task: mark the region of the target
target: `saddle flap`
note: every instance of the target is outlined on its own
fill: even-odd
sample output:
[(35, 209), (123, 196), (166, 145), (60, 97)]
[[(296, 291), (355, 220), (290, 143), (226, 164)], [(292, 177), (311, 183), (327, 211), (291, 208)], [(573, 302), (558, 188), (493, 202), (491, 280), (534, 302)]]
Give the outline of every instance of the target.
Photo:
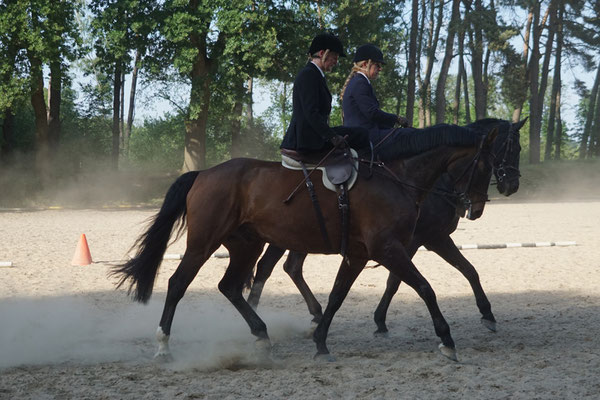
[(332, 184), (337, 185), (341, 184), (348, 181), (352, 175), (353, 167), (352, 160), (348, 158), (347, 162), (328, 165), (325, 169), (327, 177)]

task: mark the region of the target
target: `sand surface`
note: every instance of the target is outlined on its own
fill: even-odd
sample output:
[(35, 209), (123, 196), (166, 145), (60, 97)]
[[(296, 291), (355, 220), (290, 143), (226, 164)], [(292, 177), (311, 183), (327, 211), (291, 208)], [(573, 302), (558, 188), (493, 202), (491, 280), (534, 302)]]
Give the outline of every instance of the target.
[[(253, 357), (254, 338), (242, 318), (216, 288), (229, 260), (212, 257), (202, 268), (177, 309), (170, 343), (175, 360), (172, 364), (156, 364), (152, 359), (156, 346), (154, 335), (162, 310), (168, 279), (179, 262), (164, 261), (157, 279), (153, 297), (148, 305), (133, 304), (123, 290), (115, 290), (115, 279), (106, 277), (112, 263), (122, 259), (155, 210), (57, 210), (0, 212), (0, 261), (12, 261), (15, 266), (0, 268), (0, 399), (355, 399), (567, 399), (599, 398), (600, 394), (600, 242), (600, 202), (545, 203), (492, 202), (478, 221), (462, 221), (453, 236), (456, 244), (558, 241), (576, 241), (578, 246), (462, 251), (477, 268), (499, 324), (497, 334), (483, 328), (468, 281), (432, 252), (417, 252), (414, 262), (436, 291), (439, 304), (452, 330), (460, 362), (451, 362), (437, 351), (438, 340), (425, 305), (412, 289), (403, 284), (389, 309), (389, 338), (374, 338), (372, 314), (384, 289), (387, 272), (382, 268), (364, 270), (331, 325), (328, 346), (338, 361), (331, 363), (314, 362), (315, 344), (303, 336), (311, 321), (306, 306), (279, 263), (266, 287), (258, 310), (268, 326), (273, 343), (273, 366), (258, 366)], [(304, 275), (320, 302), (325, 305), (339, 264), (340, 256), (309, 256)], [(82, 268), (70, 265), (80, 233), (86, 234), (95, 263)], [(168, 253), (183, 253), (185, 245), (182, 239), (168, 248)]]

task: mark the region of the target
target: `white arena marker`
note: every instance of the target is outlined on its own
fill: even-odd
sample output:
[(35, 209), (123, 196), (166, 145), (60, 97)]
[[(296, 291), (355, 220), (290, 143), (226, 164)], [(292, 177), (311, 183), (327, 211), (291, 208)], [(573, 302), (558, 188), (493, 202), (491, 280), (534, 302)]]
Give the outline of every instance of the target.
[(574, 246), (578, 244), (574, 241), (563, 241), (561, 242), (555, 242), (555, 245), (558, 246)]
[(478, 245), (476, 244), (464, 244), (466, 245), (461, 245), (460, 248), (463, 249), (477, 249), (478, 247)]
[(181, 260), (183, 257), (183, 255), (181, 254), (166, 253), (163, 258), (165, 260)]
[(0, 261), (0, 267), (12, 267), (13, 265), (13, 263), (8, 261)]

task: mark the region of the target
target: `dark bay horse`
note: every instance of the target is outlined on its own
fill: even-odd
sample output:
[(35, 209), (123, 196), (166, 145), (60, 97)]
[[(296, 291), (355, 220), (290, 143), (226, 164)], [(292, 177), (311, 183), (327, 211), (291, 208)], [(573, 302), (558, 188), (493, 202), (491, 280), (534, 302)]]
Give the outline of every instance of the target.
[[(251, 333), (257, 337), (256, 347), (269, 355), (271, 346), (266, 326), (242, 295), (244, 283), (259, 257), (266, 242), (298, 252), (332, 254), (340, 252), (341, 229), (336, 194), (319, 184), (315, 186), (325, 220), (325, 224), (334, 245), (329, 248), (322, 239), (318, 224), (310, 217), (312, 209), (310, 197), (297, 195), (287, 205), (283, 201), (302, 178), (302, 172), (285, 169), (280, 163), (248, 159), (233, 159), (206, 170), (187, 173), (178, 178), (168, 191), (162, 206), (149, 227), (136, 242), (138, 250), (134, 258), (114, 268), (113, 273), (120, 277), (119, 286), (127, 282), (134, 299), (141, 302), (149, 301), (157, 272), (176, 222), (187, 222), (187, 246), (182, 260), (169, 281), (165, 304), (156, 334), (159, 344), (158, 357), (168, 359), (170, 355), (168, 342), (176, 306), (201, 267), (221, 244), (229, 250), (230, 262), (218, 287), (248, 323)], [(497, 128), (488, 133), (455, 126), (438, 126), (423, 130), (419, 137), (423, 152), (409, 158), (400, 158), (404, 150), (389, 146), (380, 155), (384, 162), (370, 174), (367, 168), (360, 167), (358, 181), (350, 193), (351, 210), (347, 257), (340, 267), (323, 316), (313, 335), (317, 348), (317, 356), (326, 358), (329, 354), (326, 344), (327, 333), (333, 317), (368, 260), (377, 261), (414, 289), (425, 302), (432, 318), (436, 334), (441, 340), (440, 349), (444, 355), (456, 360), (454, 343), (448, 325), (439, 308), (432, 288), (411, 262), (407, 251), (416, 225), (420, 205), (441, 174), (446, 173), (455, 181), (456, 190), (473, 194), (470, 200), (474, 210), (483, 209), (492, 172), (493, 155), (491, 151), (497, 134)]]
[[(476, 303), (482, 316), (481, 321), (489, 330), (496, 331), (496, 320), (491, 310), (491, 306), (481, 285), (478, 274), (474, 267), (462, 254), (449, 236), (456, 230), (460, 216), (465, 214), (464, 206), (453, 197), (454, 184), (445, 173), (434, 186), (438, 191), (427, 196), (421, 207), (412, 240), (406, 248), (408, 255), (412, 258), (420, 246), (425, 246), (428, 250), (433, 251), (462, 273), (469, 282), (475, 295)], [(494, 159), (494, 173), (498, 191), (507, 197), (516, 192), (519, 186), (519, 160), (520, 156), (519, 131), (527, 119), (514, 124), (509, 121), (487, 118), (468, 125), (469, 128), (488, 130), (493, 126), (498, 126), (499, 132), (493, 149)], [(284, 265), (284, 269), (295, 283), (306, 302), (315, 324), (322, 318), (322, 309), (303, 277), (302, 268), (306, 254), (291, 251)], [(285, 250), (270, 244), (257, 264), (256, 272), (247, 302), (253, 307), (257, 307), (265, 283), (271, 274), (276, 264), (283, 255)], [(401, 282), (398, 277), (390, 273), (385, 291), (375, 312), (374, 319), (377, 326), (376, 335), (385, 335), (388, 331), (385, 321), (389, 305)], [(470, 213), (466, 216), (470, 219), (477, 219), (482, 215)]]

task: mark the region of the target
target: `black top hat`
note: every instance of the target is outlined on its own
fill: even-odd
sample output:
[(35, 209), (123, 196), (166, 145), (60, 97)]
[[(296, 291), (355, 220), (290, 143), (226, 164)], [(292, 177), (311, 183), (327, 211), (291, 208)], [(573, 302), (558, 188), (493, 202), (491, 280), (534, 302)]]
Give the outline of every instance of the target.
[(353, 61), (354, 63), (366, 60), (371, 60), (378, 63), (385, 64), (383, 58), (383, 54), (379, 48), (374, 45), (370, 44), (366, 44), (357, 48)]
[(315, 36), (312, 42), (309, 49), (309, 54), (312, 55), (316, 53), (321, 50), (328, 50), (338, 53), (340, 57), (346, 57), (342, 43), (339, 38), (334, 35), (330, 33), (325, 33)]

